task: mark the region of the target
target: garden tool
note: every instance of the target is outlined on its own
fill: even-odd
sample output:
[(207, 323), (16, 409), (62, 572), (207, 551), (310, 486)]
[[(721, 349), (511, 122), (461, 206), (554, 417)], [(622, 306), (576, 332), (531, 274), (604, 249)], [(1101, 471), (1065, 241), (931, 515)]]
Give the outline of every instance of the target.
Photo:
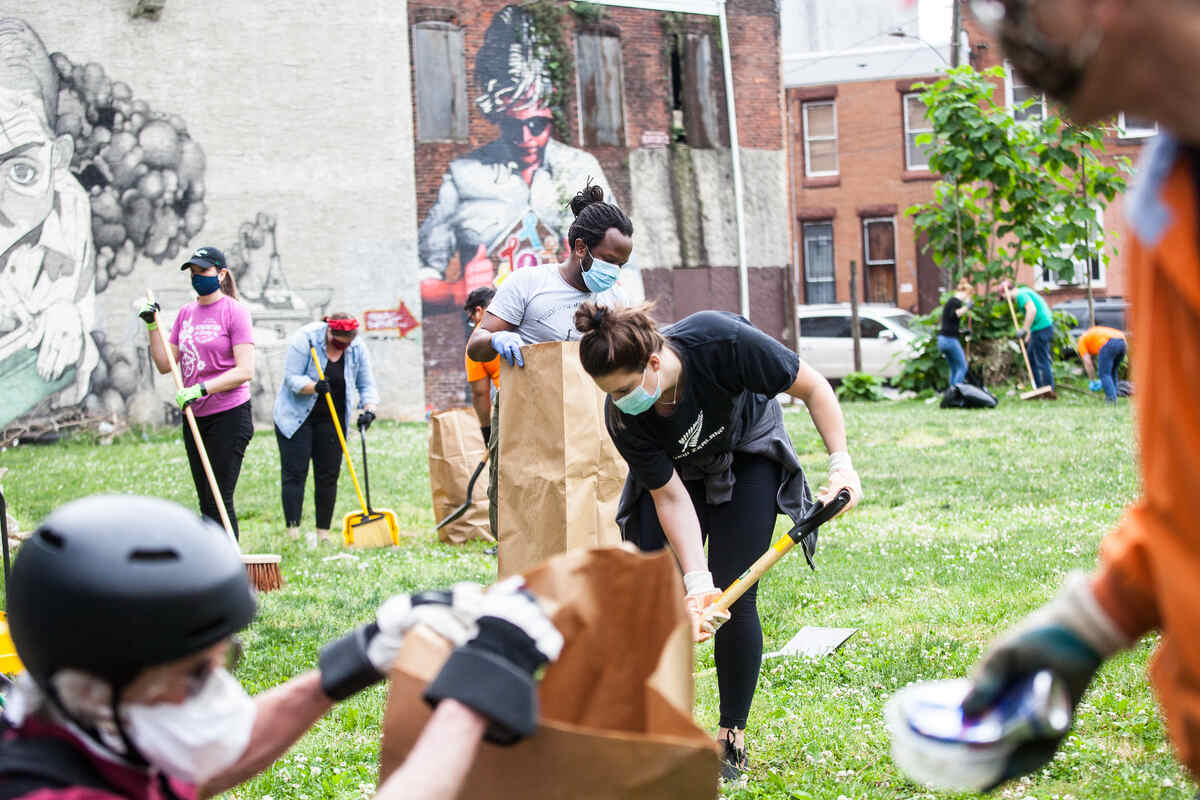
[[(1020, 399), (1027, 400), (1049, 395), (1053, 393), (1053, 388), (1049, 386), (1038, 387), (1031, 366), (1023, 338), (1018, 335), (1018, 343), (1029, 375), (1031, 390), (1020, 395)], [(1014, 325), (1020, 332), (1021, 326), (1017, 319), (1014, 306), (1011, 297), (1006, 297)]]
[[(326, 392), (325, 397), (330, 413), (362, 510), (345, 515), (343, 526), (343, 539), (346, 546), (367, 547), (381, 547), (398, 544), (398, 529), (394, 512), (388, 509), (372, 510), (359, 483), (344, 436), (339, 416), (331, 395)], [(325, 379), (315, 347), (309, 347), (320, 381)], [(366, 479), (366, 455), (365, 436), (360, 428), (360, 434), (363, 438), (364, 474)]]
[[(6, 613), (0, 611), (0, 674), (14, 675), (24, 670), (18, 657), (9, 633), (8, 625), (6, 621)], [(0, 489), (0, 539), (2, 543), (3, 566), (5, 581), (5, 608), (8, 609), (7, 592), (9, 583), (10, 559), (6, 501)], [(0, 699), (0, 708), (4, 704)]]
[[(814, 534), (820, 525), (834, 518), (851, 500), (850, 489), (842, 488), (828, 504), (817, 500), (807, 515), (796, 524), (788, 533), (781, 537), (740, 576), (710, 605), (705, 608), (703, 613), (708, 617), (718, 612), (725, 612), (777, 562), (795, 546)], [(806, 546), (803, 551), (811, 569), (816, 569)]]
[[(219, 486), (214, 474), (196, 422), (193, 409), (189, 405), (184, 407), (183, 412), (187, 421), (223, 526), (228, 539), (240, 554), (251, 583), (256, 590), (265, 592), (282, 588), (281, 557), (277, 554), (241, 554), (240, 545), (233, 531)], [(158, 323), (158, 315), (155, 311), (155, 325), (150, 335), (157, 334), (167, 358), (177, 390), (184, 389), (181, 373), (171, 348)], [(146, 296), (149, 303), (155, 303), (152, 291), (147, 289)]]
[(464, 503), (454, 510), (445, 518), (436, 524), (435, 529), (440, 529), (460, 518), (470, 508), (472, 501), (473, 488), (476, 482), (483, 470), (487, 462), (487, 456), (485, 452), (484, 458), (479, 463), (472, 474), (466, 488), (466, 495)]

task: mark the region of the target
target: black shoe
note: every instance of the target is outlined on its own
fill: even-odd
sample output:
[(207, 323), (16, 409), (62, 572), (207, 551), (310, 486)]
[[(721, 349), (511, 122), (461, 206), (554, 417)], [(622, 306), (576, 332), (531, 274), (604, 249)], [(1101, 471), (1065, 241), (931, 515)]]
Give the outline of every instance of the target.
[(723, 755), (721, 769), (721, 778), (726, 781), (735, 781), (741, 778), (746, 769), (747, 763), (746, 749), (735, 747), (735, 738), (733, 732), (728, 732), (723, 743)]
[(483, 552), (487, 555), (496, 556), (498, 553), (498, 545), (493, 545), (492, 547), (486, 548)]

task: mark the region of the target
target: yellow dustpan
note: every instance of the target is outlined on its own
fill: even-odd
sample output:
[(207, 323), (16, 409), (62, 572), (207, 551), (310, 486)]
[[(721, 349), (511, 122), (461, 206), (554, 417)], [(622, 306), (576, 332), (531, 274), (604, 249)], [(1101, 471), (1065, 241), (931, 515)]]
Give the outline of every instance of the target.
[[(383, 547), (398, 544), (398, 528), (394, 512), (388, 509), (370, 509), (369, 501), (365, 499), (352, 463), (336, 408), (330, 395), (325, 396), (340, 444), (362, 509), (361, 513), (353, 512), (346, 515), (344, 519), (343, 532), (344, 543), (348, 546), (363, 547)], [(315, 348), (309, 348), (320, 379), (325, 380)], [(365, 438), (364, 440), (364, 467), (365, 465)]]

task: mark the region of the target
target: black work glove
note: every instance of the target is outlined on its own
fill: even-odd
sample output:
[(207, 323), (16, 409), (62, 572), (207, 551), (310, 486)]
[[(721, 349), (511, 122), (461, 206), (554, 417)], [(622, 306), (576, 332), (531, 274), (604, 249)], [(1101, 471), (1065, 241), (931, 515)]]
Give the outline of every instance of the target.
[(322, 379), (315, 382), (314, 393), (319, 396), (328, 394), (331, 390), (329, 384), (326, 380)]
[[(1077, 707), (1089, 684), (1104, 660), (1131, 643), (1094, 599), (1087, 577), (1078, 573), (1069, 577), (1060, 594), (996, 641), (976, 668), (972, 681), (973, 687), (962, 703), (963, 712), (974, 717), (995, 706), (1007, 690), (1020, 681), (1042, 670), (1050, 670), (1065, 682), (1070, 693), (1073, 707)], [(1051, 760), (1066, 734), (1059, 737), (1031, 741), (1017, 747), (1010, 757), (1003, 776), (991, 789), (1010, 779), (1035, 772)]]
[(487, 446), (490, 442), (492, 428), (489, 424), (488, 426), (481, 426), (480, 430), (482, 435), (485, 446)]
[(510, 745), (532, 734), (537, 728), (539, 716), (535, 674), (542, 665), (558, 658), (564, 639), (531, 593), (523, 589), (523, 578), (516, 576), (495, 585), (483, 595), (482, 615), (477, 619), (478, 635), (454, 651), (426, 690), (424, 698), (432, 707), (447, 698), (463, 703), (491, 721), (484, 738), (495, 744)]
[(150, 328), (156, 327), (156, 314), (161, 308), (160, 304), (156, 302), (144, 301), (139, 308), (138, 315), (141, 320)]
[(367, 430), (376, 418), (375, 412), (367, 410), (363, 410), (357, 419), (356, 424), (357, 428), (361, 431)]

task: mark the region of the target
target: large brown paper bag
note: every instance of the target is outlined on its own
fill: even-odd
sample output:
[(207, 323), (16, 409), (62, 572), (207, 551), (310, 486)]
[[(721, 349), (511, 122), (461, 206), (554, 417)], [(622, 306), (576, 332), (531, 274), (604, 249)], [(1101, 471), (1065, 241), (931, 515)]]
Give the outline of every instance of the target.
[(603, 415), (605, 395), (581, 367), (578, 342), (552, 342), (523, 347), (524, 367), (510, 367), (502, 362), (499, 414), (498, 497), (498, 570), (501, 577), (522, 572), (550, 557), (576, 548), (619, 544), (621, 536), (615, 520), (618, 502), (628, 469), (605, 428)]
[[(467, 485), (474, 470), (483, 459), (486, 452), (476, 414), (472, 409), (458, 408), (431, 415), (428, 456), (435, 522), (441, 521), (465, 502)], [(482, 473), (474, 487), (471, 506), (460, 518), (437, 531), (440, 542), (460, 544), (475, 538), (491, 540), (486, 491), (486, 473)]]
[[(575, 550), (554, 558), (525, 574), (528, 587), (544, 601), (566, 642), (559, 659), (548, 667), (540, 687), (541, 726), (532, 737), (510, 748), (483, 743), (459, 797), (486, 800), (707, 800), (717, 797), (719, 763), (715, 741), (692, 722), (692, 644), (681, 579), (672, 556), (662, 551), (654, 556), (618, 547)], [(380, 784), (402, 764), (432, 714), (420, 696), (449, 653), (449, 646), (434, 634), (421, 628), (408, 635), (395, 665), (383, 727)]]

